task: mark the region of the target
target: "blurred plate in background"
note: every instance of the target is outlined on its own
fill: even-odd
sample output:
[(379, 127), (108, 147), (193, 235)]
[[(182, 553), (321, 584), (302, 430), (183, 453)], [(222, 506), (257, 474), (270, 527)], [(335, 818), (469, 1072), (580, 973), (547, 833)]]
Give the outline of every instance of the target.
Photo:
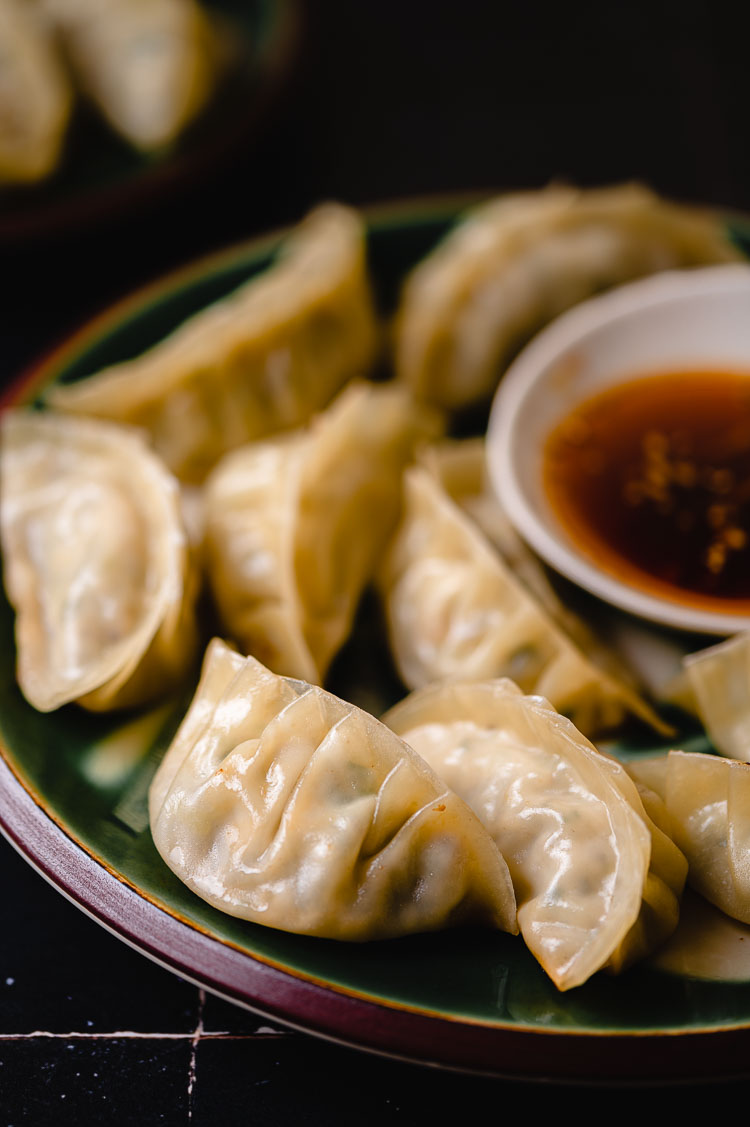
[(42, 236), (92, 227), (100, 221), (125, 215), (216, 173), (253, 142), (254, 135), (262, 128), (291, 74), (300, 43), (302, 11), (298, 0), (203, 0), (228, 45), (227, 67), (209, 104), (167, 152), (148, 155), (134, 149), (107, 127), (81, 98), (74, 112), (59, 168), (52, 176), (36, 185), (0, 187), (0, 244), (11, 245)]

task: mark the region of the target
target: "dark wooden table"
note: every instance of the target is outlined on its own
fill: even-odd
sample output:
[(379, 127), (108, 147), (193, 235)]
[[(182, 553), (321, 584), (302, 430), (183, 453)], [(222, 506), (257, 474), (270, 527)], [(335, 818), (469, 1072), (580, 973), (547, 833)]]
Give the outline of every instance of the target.
[[(201, 253), (296, 219), (321, 198), (338, 198), (358, 205), (436, 192), (540, 185), (555, 177), (585, 184), (637, 178), (672, 196), (750, 210), (750, 149), (745, 140), (746, 49), (718, 6), (704, 2), (557, 5), (407, 0), (321, 0), (306, 7), (299, 56), (289, 83), (263, 128), (227, 163), (169, 198), (107, 222), (1, 248), (6, 293), (0, 307), (1, 374), (4, 382), (116, 297)], [(512, 1114), (547, 1115), (580, 1108), (581, 1099), (630, 1111), (648, 1106), (649, 1093), (522, 1085), (440, 1072), (368, 1056), (273, 1026), (176, 978), (102, 930), (52, 889), (0, 839), (0, 1124), (282, 1124), (406, 1124)], [(731, 1092), (702, 1087), (669, 1091), (670, 1107), (676, 1110), (724, 1099)]]

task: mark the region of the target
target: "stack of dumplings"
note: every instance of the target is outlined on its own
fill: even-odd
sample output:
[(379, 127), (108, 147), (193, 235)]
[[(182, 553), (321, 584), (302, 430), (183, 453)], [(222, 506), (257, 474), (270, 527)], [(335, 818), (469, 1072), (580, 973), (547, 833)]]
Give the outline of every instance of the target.
[[(5, 589), (15, 612), (18, 686), (34, 708), (46, 712), (71, 704), (98, 711), (138, 707), (197, 685), (190, 706), (150, 785), (149, 813), (152, 838), (166, 865), (200, 898), (235, 917), (302, 935), (362, 942), (470, 924), (519, 935), (559, 991), (574, 989), (602, 970), (618, 973), (663, 945), (677, 925), (685, 880), (726, 911), (750, 923), (747, 864), (749, 764), (680, 754), (627, 769), (591, 743), (633, 722), (663, 737), (670, 731), (627, 668), (564, 603), (487, 488), (483, 436), (450, 437), (456, 409), (488, 395), (519, 342), (556, 312), (595, 288), (650, 270), (735, 256), (716, 220), (627, 186), (594, 192), (557, 188), (497, 200), (469, 215), (408, 277), (395, 318), (394, 379), (381, 378), (391, 335), (374, 304), (362, 216), (338, 203), (319, 205), (288, 235), (270, 265), (143, 353), (71, 383), (50, 387), (38, 407), (7, 410), (2, 422), (0, 517)], [(368, 589), (405, 698), (379, 718), (330, 692), (330, 671), (349, 640)], [(49, 0), (74, 33), (86, 4)], [(735, 750), (750, 708), (731, 725)], [(746, 667), (746, 649), (733, 659), (736, 679)]]

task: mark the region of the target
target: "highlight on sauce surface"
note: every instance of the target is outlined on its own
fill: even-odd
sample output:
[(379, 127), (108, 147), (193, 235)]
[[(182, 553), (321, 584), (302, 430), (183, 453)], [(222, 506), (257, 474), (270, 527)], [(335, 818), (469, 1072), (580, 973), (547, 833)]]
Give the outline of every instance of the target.
[(644, 374), (603, 391), (577, 406), (551, 433), (545, 445), (543, 468), (544, 487), (553, 509), (579, 547), (606, 570), (634, 586), (682, 602), (744, 613), (750, 609), (750, 372), (704, 371)]

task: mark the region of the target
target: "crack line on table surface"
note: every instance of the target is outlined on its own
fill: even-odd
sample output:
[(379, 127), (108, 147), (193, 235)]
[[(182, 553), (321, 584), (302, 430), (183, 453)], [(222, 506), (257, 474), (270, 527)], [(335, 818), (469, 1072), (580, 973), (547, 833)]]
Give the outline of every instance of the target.
[[(122, 1031), (94, 1032), (73, 1031), (63, 1032), (53, 1032), (37, 1030), (26, 1033), (0, 1033), (0, 1042), (8, 1041), (41, 1039), (64, 1040), (107, 1040), (130, 1039), (167, 1040), (182, 1040), (192, 1042), (196, 1039), (197, 1030), (183, 1033)], [(266, 1037), (289, 1036), (289, 1031), (272, 1029), (268, 1027), (259, 1027), (257, 1031), (250, 1033), (231, 1033), (227, 1031), (200, 1031), (200, 1040), (249, 1040)]]
[(203, 1032), (203, 1016), (206, 1000), (205, 990), (200, 987), (198, 993), (199, 997), (198, 1016), (195, 1030), (191, 1042), (191, 1050), (189, 1062), (187, 1095), (188, 1107), (188, 1122), (192, 1121), (193, 1103), (193, 1094), (197, 1077), (196, 1070), (197, 1048)]

